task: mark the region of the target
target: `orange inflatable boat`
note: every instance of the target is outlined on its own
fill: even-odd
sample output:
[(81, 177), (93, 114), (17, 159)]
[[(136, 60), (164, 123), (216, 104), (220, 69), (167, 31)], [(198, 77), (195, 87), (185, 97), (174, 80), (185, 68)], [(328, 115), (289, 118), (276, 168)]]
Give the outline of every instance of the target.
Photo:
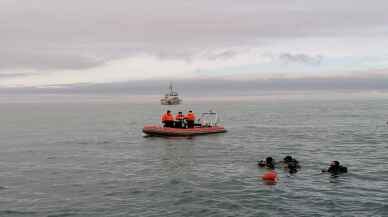
[(212, 111), (208, 111), (210, 112), (202, 113), (200, 119), (197, 120), (197, 123), (194, 128), (179, 128), (163, 127), (159, 125), (150, 125), (144, 126), (143, 131), (146, 134), (152, 136), (192, 136), (210, 134), (221, 133), (225, 133), (226, 129), (222, 126), (218, 125), (218, 121), (219, 121), (217, 113)]

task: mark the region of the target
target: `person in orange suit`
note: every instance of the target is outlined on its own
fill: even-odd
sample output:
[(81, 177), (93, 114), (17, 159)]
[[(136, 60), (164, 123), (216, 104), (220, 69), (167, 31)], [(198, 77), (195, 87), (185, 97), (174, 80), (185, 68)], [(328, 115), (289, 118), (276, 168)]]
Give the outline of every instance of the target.
[(183, 114), (181, 113), (183, 112), (178, 112), (178, 113), (175, 118), (175, 127), (178, 128), (185, 128), (184, 123), (184, 118), (185, 118)]
[(188, 128), (194, 128), (194, 122), (196, 119), (196, 117), (194, 113), (190, 110), (188, 113), (188, 114), (185, 115), (185, 120), (186, 118)]
[(166, 110), (168, 111), (166, 113), (162, 115), (161, 119), (163, 124), (164, 124), (164, 127), (174, 127), (174, 118), (170, 110)]

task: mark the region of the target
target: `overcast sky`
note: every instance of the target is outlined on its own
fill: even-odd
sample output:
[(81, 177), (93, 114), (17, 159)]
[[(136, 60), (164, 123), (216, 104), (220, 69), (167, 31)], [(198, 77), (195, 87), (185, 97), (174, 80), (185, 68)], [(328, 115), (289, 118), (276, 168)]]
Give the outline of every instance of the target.
[(4, 90), (11, 87), (48, 87), (68, 85), (72, 87), (87, 84), (109, 84), (138, 81), (189, 79), (261, 80), (266, 79), (327, 79), (339, 78), (362, 79), (379, 78), (388, 76), (388, 0), (270, 0), (198, 0), (194, 1), (172, 0), (157, 1), (145, 0), (140, 1), (124, 0), (105, 1), (87, 0), (0, 0), (0, 89)]

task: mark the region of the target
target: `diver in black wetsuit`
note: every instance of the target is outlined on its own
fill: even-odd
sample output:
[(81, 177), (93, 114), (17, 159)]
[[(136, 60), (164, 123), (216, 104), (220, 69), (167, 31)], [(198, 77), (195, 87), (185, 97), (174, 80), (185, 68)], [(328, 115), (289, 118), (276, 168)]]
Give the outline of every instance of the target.
[(258, 161), (257, 165), (260, 167), (265, 167), (271, 169), (275, 169), (275, 163), (272, 157), (267, 157), (265, 161), (263, 160)]
[(322, 172), (328, 172), (335, 175), (343, 173), (347, 173), (347, 167), (342, 166), (338, 161), (332, 161), (329, 167), (327, 168), (329, 169), (323, 169)]
[(291, 173), (296, 173), (300, 167), (299, 163), (296, 159), (291, 157), (292, 156), (286, 156), (283, 160), (282, 164), (283, 163), (285, 167), (286, 168), (287, 168), (290, 174)]

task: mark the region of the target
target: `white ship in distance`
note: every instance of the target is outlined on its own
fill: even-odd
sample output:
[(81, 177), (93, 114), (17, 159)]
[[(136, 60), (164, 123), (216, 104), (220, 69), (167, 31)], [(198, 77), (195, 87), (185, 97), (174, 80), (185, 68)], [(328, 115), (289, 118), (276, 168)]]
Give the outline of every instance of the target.
[(179, 94), (174, 90), (172, 83), (170, 83), (169, 88), (169, 93), (166, 93), (162, 99), (160, 100), (162, 105), (177, 105), (181, 103), (183, 101), (179, 98)]

